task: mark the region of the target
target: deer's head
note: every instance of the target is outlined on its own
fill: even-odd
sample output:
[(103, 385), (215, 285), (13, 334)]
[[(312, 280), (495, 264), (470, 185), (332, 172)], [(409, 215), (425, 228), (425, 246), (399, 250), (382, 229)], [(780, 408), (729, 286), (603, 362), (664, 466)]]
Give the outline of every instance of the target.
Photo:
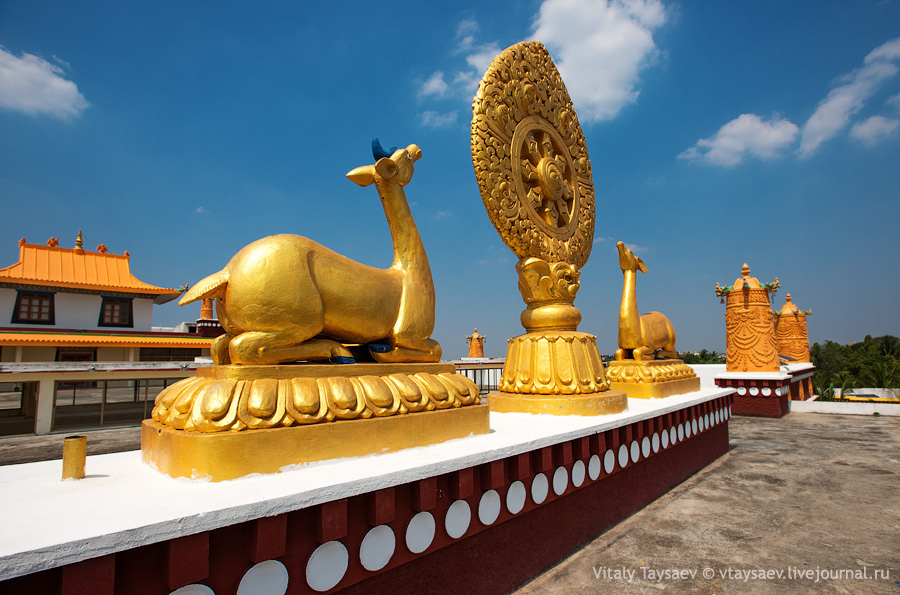
[(421, 149), (413, 143), (404, 149), (397, 149), (390, 153), (384, 150), (376, 139), (373, 143), (373, 154), (377, 160), (375, 164), (359, 167), (346, 174), (350, 180), (364, 187), (373, 183), (377, 176), (385, 180), (391, 180), (404, 187), (411, 181), (414, 171), (414, 163), (422, 157)]
[(632, 250), (626, 247), (623, 242), (619, 241), (616, 245), (619, 253), (619, 257), (620, 267), (623, 272), (630, 270), (639, 270), (644, 273), (649, 272), (644, 262), (639, 257), (635, 256)]

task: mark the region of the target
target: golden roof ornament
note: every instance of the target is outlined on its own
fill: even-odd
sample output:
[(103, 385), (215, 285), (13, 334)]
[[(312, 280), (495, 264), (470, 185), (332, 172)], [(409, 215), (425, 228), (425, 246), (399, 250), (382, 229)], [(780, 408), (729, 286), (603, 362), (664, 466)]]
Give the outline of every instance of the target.
[(518, 256), (519, 288), (527, 307), (519, 317), (527, 333), (511, 339), (498, 391), (487, 397), (492, 410), (584, 415), (619, 412), (627, 408), (627, 399), (621, 391), (610, 391), (593, 335), (576, 331), (582, 315), (573, 304), (579, 285), (580, 269), (586, 264), (592, 248), (595, 217), (594, 188), (586, 143), (568, 92), (546, 48), (538, 41), (519, 43), (504, 50), (491, 63), (474, 98), (471, 137), (473, 167), (486, 211), (504, 243)]
[(741, 275), (732, 286), (723, 287), (716, 283), (716, 293), (726, 304), (726, 371), (754, 372), (759, 371), (776, 371), (780, 368), (775, 337), (772, 313), (769, 294), (777, 291), (779, 284), (777, 277), (773, 283), (762, 283), (750, 276), (750, 267), (745, 262)]
[(784, 356), (794, 362), (806, 363), (810, 361), (810, 357), (806, 317), (811, 314), (811, 310), (803, 311), (792, 302), (791, 294), (789, 292), (786, 296), (786, 303), (775, 315), (773, 321), (776, 346), (779, 355)]

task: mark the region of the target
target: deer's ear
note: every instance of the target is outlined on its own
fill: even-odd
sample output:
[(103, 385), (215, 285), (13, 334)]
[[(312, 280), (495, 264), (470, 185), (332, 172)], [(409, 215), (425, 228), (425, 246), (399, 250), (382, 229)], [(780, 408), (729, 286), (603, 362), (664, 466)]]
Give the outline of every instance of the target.
[(646, 274), (648, 270), (643, 260), (638, 257), (636, 257), (637, 263), (640, 271)]
[(367, 165), (356, 168), (345, 175), (351, 180), (359, 185), (364, 187), (372, 184), (374, 181), (375, 168), (371, 165)]
[(398, 171), (398, 167), (396, 163), (389, 158), (380, 158), (375, 165), (375, 170), (383, 179), (390, 179), (397, 175)]

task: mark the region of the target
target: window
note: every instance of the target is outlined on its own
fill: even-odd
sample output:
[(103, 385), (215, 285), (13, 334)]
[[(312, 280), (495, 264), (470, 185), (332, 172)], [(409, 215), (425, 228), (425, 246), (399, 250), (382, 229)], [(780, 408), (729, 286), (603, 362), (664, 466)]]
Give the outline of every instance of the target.
[(102, 302), (100, 318), (98, 326), (133, 327), (132, 304), (131, 299), (113, 298), (104, 297)]
[(193, 361), (195, 357), (202, 356), (202, 349), (198, 348), (140, 348), (139, 361)]
[(17, 297), (12, 319), (11, 323), (45, 324), (50, 325), (55, 324), (54, 297), (54, 293), (23, 292), (21, 291), (17, 293)]

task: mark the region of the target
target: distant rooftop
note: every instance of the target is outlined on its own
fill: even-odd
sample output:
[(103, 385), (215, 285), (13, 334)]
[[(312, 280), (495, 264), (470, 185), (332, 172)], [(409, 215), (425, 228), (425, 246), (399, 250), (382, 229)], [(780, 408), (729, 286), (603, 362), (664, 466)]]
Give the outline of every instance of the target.
[(139, 294), (152, 298), (166, 297), (156, 303), (163, 303), (175, 298), (182, 292), (178, 289), (158, 287), (142, 282), (131, 274), (129, 262), (130, 256), (127, 251), (122, 255), (108, 253), (103, 243), (94, 252), (83, 250), (80, 230), (75, 248), (70, 249), (59, 247), (57, 238), (51, 238), (46, 245), (28, 244), (23, 237), (19, 242), (20, 252), (19, 263), (0, 269), (0, 284), (4, 285), (54, 288)]

